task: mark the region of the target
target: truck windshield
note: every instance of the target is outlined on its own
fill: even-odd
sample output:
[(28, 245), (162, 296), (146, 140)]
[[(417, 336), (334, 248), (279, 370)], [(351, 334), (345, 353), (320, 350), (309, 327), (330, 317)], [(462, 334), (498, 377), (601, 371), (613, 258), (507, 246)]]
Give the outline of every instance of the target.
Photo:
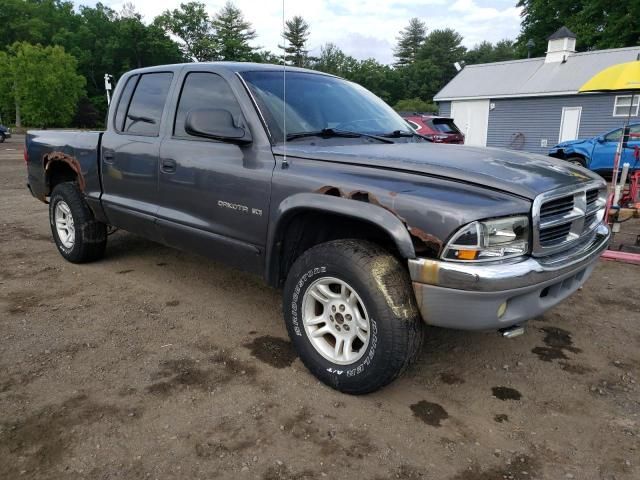
[[(386, 135), (410, 130), (406, 122), (390, 107), (379, 98), (359, 85), (339, 78), (318, 74), (286, 71), (286, 134), (290, 135), (308, 132), (319, 132), (327, 129), (340, 130), (365, 134)], [(272, 136), (276, 142), (282, 142), (285, 134), (285, 91), (282, 71), (254, 71), (241, 74), (251, 90), (264, 116)]]

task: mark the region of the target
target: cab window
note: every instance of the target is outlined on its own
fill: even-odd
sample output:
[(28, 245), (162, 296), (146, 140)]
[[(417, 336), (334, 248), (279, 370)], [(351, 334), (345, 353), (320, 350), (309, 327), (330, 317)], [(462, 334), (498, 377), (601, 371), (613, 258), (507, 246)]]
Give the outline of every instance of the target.
[(174, 136), (182, 138), (197, 138), (188, 134), (185, 130), (185, 123), (188, 113), (195, 109), (223, 109), (229, 111), (238, 125), (242, 115), (240, 106), (228, 83), (221, 77), (217, 74), (205, 72), (191, 72), (186, 77), (184, 81), (176, 113), (174, 125)]
[(171, 83), (173, 74), (164, 72), (162, 73), (152, 73), (142, 75), (138, 83), (130, 103), (125, 120), (124, 133), (133, 134), (149, 136), (157, 136), (159, 132), (162, 115)]

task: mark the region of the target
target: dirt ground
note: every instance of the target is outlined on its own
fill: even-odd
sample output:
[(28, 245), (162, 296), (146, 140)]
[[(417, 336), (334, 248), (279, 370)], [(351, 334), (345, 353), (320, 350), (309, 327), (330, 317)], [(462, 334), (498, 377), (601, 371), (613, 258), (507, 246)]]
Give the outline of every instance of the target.
[(51, 240), (46, 206), (31, 197), (25, 188), (22, 136), (0, 145), (0, 479), (227, 479), (432, 479), (465, 480), (582, 479), (640, 479), (640, 267), (602, 261), (585, 287), (569, 300), (529, 324), (526, 335), (507, 341), (494, 332), (470, 333), (430, 329), (422, 356), (408, 374), (380, 392), (362, 397), (345, 396), (316, 382), (292, 352), (281, 316), (280, 293), (265, 286), (260, 279), (120, 232), (110, 237), (106, 258), (98, 263), (79, 266), (64, 262)]

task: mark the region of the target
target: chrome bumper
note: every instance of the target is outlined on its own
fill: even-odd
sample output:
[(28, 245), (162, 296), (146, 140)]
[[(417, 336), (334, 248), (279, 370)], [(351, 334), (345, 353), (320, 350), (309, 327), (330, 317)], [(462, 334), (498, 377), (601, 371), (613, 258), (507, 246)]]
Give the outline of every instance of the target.
[[(409, 259), (409, 270), (420, 311), (426, 323), (445, 327), (476, 330), (481, 329), (502, 328), (525, 321), (541, 314), (570, 295), (586, 281), (601, 253), (607, 248), (610, 237), (608, 226), (601, 224), (596, 228), (594, 236), (581, 245), (560, 254), (542, 258), (528, 257), (524, 259), (493, 264), (470, 264), (440, 261), (428, 259)], [(506, 302), (506, 309), (501, 305)]]

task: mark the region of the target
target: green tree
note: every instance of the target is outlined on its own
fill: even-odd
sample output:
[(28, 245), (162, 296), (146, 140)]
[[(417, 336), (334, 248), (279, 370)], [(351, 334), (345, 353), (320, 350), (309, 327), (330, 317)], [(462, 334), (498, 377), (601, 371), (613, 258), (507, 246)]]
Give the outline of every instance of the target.
[(9, 92), (0, 92), (4, 96), (2, 104), (12, 100), (16, 107), (16, 125), (20, 127), (21, 119), (28, 125), (42, 127), (67, 126), (74, 116), (79, 99), (84, 95), (85, 78), (77, 73), (77, 62), (74, 57), (66, 53), (62, 47), (58, 46), (43, 47), (26, 43), (15, 43), (10, 49), (8, 54), (4, 54), (2, 76), (7, 78), (2, 82), (10, 86)]
[(350, 74), (355, 68), (357, 61), (355, 58), (345, 54), (338, 46), (333, 43), (327, 43), (321, 47), (321, 53), (314, 63), (313, 68), (320, 71), (331, 74), (348, 78)]
[(416, 59), (417, 54), (425, 40), (427, 29), (425, 23), (419, 19), (414, 17), (410, 20), (408, 25), (402, 30), (397, 38), (397, 45), (393, 52), (396, 59), (395, 66), (403, 66), (413, 63)]
[(310, 32), (309, 33), (310, 25), (300, 16), (296, 16), (285, 22), (286, 26), (283, 36), (286, 41), (284, 45), (278, 47), (284, 50), (285, 56), (285, 60), (287, 64), (302, 67), (306, 66), (308, 59), (308, 50), (306, 46)]
[(444, 85), (442, 81), (443, 74), (441, 68), (436, 65), (430, 60), (417, 60), (413, 64), (398, 68), (398, 72), (399, 82), (401, 86), (400, 94), (393, 100), (397, 101), (401, 99), (414, 98), (419, 98), (425, 101), (431, 101), (433, 97)]
[(254, 52), (251, 57), (251, 61), (259, 63), (278, 64), (282, 64), (282, 57), (268, 50), (263, 49)]
[[(457, 32), (449, 28), (433, 30), (428, 34), (416, 57), (416, 61), (425, 61), (431, 63), (430, 67), (436, 67), (430, 71), (434, 77), (429, 78), (429, 82), (434, 81), (437, 86), (436, 90), (430, 95), (434, 94), (455, 76), (457, 71), (453, 63), (463, 61), (467, 50), (462, 44), (463, 37)], [(429, 98), (421, 94), (420, 98)]]
[(73, 31), (76, 26), (76, 16), (73, 3), (69, 1), (51, 0), (2, 0), (0, 7), (0, 48), (6, 48), (17, 42), (28, 42), (34, 44), (39, 43), (45, 45), (51, 44), (55, 35), (63, 31)]
[(510, 60), (518, 58), (514, 42), (506, 39), (498, 42), (495, 45), (488, 41), (484, 41), (476, 45), (471, 49), (467, 51), (464, 57), (464, 62), (467, 64), (478, 64), (487, 63)]
[(534, 40), (532, 55), (537, 56), (544, 55), (547, 47), (547, 38), (564, 24), (577, 35), (577, 47), (579, 51), (637, 46), (640, 42), (640, 2), (627, 0), (612, 2), (608, 0), (519, 0), (517, 6), (522, 8), (521, 32), (517, 40), (518, 54), (525, 58), (527, 54), (527, 41)]
[(368, 59), (357, 61), (351, 65), (350, 70), (346, 72), (346, 78), (363, 86), (384, 100), (388, 103), (393, 103), (401, 93), (399, 86), (397, 71), (390, 66), (381, 64), (374, 59)]
[(419, 98), (412, 98), (410, 99), (403, 99), (398, 101), (393, 107), (396, 111), (401, 112), (410, 112), (431, 113), (435, 113), (439, 111), (437, 105), (431, 102), (427, 102)]
[(216, 33), (215, 38), (216, 52), (219, 60), (248, 61), (252, 59), (257, 49), (249, 45), (249, 42), (257, 37), (256, 33), (249, 22), (245, 20), (242, 11), (231, 2), (227, 2), (220, 12), (216, 14), (212, 22), (212, 25)]
[(213, 23), (206, 11), (206, 4), (194, 1), (186, 3), (181, 3), (180, 7), (171, 11), (167, 10), (154, 19), (154, 24), (169, 33), (174, 35), (182, 41), (181, 49), (185, 57), (199, 61), (212, 61), (219, 55), (216, 49), (216, 36), (214, 32)]

